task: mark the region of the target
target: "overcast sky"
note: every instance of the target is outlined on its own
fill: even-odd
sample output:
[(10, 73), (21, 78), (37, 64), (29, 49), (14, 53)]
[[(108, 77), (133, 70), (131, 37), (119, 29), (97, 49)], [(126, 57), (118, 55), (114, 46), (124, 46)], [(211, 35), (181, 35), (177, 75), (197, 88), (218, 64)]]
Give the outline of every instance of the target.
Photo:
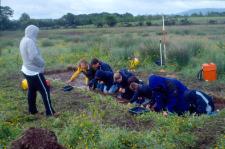
[(21, 15), (24, 12), (28, 13), (31, 18), (59, 18), (63, 15), (69, 12), (76, 14), (86, 14), (93, 13), (108, 12), (113, 13), (115, 12), (120, 13), (124, 13), (129, 12), (135, 15), (152, 14), (173, 14), (191, 9), (200, 8), (225, 8), (225, 0), (0, 0), (3, 6), (10, 6), (14, 10), (14, 14), (13, 19), (18, 19)]

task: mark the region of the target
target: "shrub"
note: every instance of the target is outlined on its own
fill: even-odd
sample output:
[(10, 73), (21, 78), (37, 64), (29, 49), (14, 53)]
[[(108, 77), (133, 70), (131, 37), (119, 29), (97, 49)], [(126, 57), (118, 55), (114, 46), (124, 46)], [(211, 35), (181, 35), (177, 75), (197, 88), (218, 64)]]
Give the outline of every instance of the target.
[(141, 59), (146, 59), (150, 58), (152, 61), (156, 61), (159, 57), (159, 43), (157, 41), (153, 40), (147, 40), (143, 42), (140, 46), (139, 51)]
[(133, 57), (134, 50), (130, 48), (115, 48), (111, 50), (111, 57), (116, 60), (127, 60), (131, 57)]
[(203, 43), (199, 41), (191, 41), (193, 42), (189, 42), (187, 45), (187, 49), (189, 49), (191, 53), (192, 56), (197, 56), (202, 53), (204, 52), (205, 48)]
[(217, 24), (217, 20), (209, 20), (208, 23), (211, 24)]
[(42, 41), (41, 45), (44, 47), (49, 47), (54, 45), (52, 41), (47, 39), (43, 40), (45, 41)]
[(181, 19), (180, 22), (181, 25), (189, 25), (193, 23), (187, 18), (183, 18), (185, 19)]
[(222, 53), (220, 54), (211, 54), (211, 58), (209, 59), (213, 60), (211, 61), (217, 65), (217, 72), (220, 73), (224, 73), (225, 71), (225, 63), (224, 59), (225, 55)]
[(151, 21), (147, 21), (146, 24), (147, 26), (151, 26), (152, 24), (152, 22)]
[(178, 45), (173, 45), (173, 47), (170, 47), (168, 51), (168, 57), (171, 62), (176, 62), (177, 66), (178, 64), (178, 69), (179, 69), (185, 66), (189, 63), (191, 56), (191, 52), (185, 47), (181, 47)]

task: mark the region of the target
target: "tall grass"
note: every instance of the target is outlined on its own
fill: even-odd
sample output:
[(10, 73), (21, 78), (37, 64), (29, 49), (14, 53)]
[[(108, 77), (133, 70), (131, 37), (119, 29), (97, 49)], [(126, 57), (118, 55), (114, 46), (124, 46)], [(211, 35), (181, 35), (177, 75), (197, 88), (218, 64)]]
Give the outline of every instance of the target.
[(149, 59), (153, 62), (159, 58), (159, 42), (155, 40), (144, 40), (146, 41), (142, 41), (144, 42), (140, 44), (139, 51), (141, 59)]
[(53, 41), (48, 39), (44, 39), (41, 43), (41, 46), (44, 47), (49, 47), (54, 45), (54, 42)]

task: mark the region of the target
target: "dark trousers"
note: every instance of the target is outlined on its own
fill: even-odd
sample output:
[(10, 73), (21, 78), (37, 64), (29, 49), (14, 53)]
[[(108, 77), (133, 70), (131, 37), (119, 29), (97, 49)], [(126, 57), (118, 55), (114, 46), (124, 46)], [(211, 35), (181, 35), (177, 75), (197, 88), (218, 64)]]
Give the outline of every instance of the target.
[(37, 91), (39, 91), (42, 96), (42, 97), (46, 111), (46, 115), (53, 115), (55, 112), (53, 108), (52, 107), (50, 97), (50, 89), (46, 82), (44, 75), (41, 73), (34, 76), (29, 76), (24, 74), (24, 75), (28, 82), (28, 101), (29, 111), (31, 114), (35, 114), (38, 113), (37, 106), (36, 108), (36, 103)]

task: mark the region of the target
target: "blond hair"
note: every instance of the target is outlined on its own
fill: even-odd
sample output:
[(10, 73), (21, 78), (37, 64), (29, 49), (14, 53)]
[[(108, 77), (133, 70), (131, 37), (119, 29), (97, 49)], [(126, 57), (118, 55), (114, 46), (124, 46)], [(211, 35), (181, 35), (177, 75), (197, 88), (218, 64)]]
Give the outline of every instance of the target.
[(122, 78), (121, 74), (119, 72), (115, 72), (117, 73), (114, 73), (114, 81), (116, 81)]
[(78, 67), (81, 67), (81, 64), (84, 64), (87, 68), (89, 64), (85, 59), (81, 59), (78, 64)]

